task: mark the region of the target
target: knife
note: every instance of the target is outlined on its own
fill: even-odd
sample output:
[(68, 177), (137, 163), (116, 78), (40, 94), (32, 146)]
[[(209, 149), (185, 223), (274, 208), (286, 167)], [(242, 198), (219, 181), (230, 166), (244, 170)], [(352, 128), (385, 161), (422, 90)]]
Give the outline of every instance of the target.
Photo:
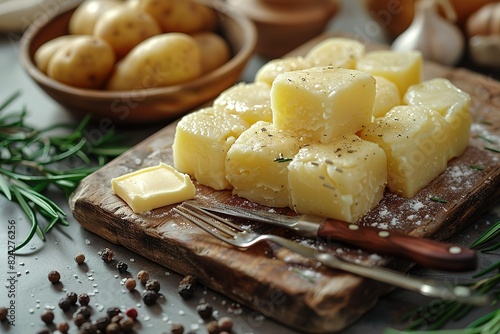
[(404, 233), (368, 227), (333, 219), (306, 214), (293, 216), (283, 215), (254, 209), (244, 208), (223, 204), (216, 204), (206, 203), (195, 200), (184, 202), (190, 205), (221, 214), (274, 225), (292, 230), (303, 236), (311, 238), (319, 237), (324, 240), (342, 242), (372, 252), (383, 255), (389, 255), (410, 260), (423, 267), (446, 271), (467, 271), (474, 270), (477, 266), (477, 256), (475, 252), (458, 244), (438, 242), (430, 239), (412, 236)]

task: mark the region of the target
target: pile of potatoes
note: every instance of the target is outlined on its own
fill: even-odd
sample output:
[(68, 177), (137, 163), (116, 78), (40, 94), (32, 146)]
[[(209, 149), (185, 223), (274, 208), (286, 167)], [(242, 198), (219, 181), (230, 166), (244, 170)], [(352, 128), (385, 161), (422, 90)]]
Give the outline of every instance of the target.
[(35, 64), (41, 71), (57, 81), (80, 88), (115, 90), (127, 90), (170, 86), (192, 80), (219, 67), (231, 58), (231, 50), (225, 39), (216, 33), (218, 18), (215, 10), (193, 0), (87, 0), (80, 4), (71, 16), (68, 28), (69, 34), (52, 39), (41, 46), (34, 55)]

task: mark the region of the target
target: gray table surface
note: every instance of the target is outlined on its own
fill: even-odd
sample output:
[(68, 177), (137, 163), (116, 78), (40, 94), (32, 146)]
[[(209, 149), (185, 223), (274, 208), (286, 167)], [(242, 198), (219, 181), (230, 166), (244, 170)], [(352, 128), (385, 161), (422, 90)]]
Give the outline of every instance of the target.
[[(45, 327), (39, 316), (46, 309), (53, 309), (56, 316), (55, 321), (70, 321), (71, 333), (76, 333), (76, 328), (70, 320), (71, 315), (60, 310), (57, 304), (66, 292), (87, 293), (91, 296), (90, 305), (94, 311), (93, 319), (105, 314), (107, 307), (136, 308), (139, 313), (139, 321), (135, 328), (137, 333), (169, 333), (171, 322), (179, 322), (184, 325), (186, 333), (206, 333), (203, 322), (196, 312), (196, 305), (203, 300), (212, 304), (218, 316), (228, 315), (235, 321), (234, 332), (239, 334), (256, 333), (297, 333), (287, 327), (249, 309), (241, 307), (225, 297), (199, 286), (193, 298), (187, 301), (180, 298), (176, 290), (181, 276), (142, 257), (122, 247), (113, 244), (83, 229), (72, 217), (65, 198), (55, 192), (52, 196), (68, 215), (69, 227), (56, 228), (48, 234), (45, 243), (36, 237), (15, 256), (15, 262), (9, 262), (7, 251), (9, 237), (8, 226), (15, 226), (15, 240), (18, 244), (27, 235), (30, 225), (18, 207), (0, 197), (0, 306), (13, 305), (11, 324), (5, 321), (0, 324), (0, 331), (8, 333), (33, 333)], [(14, 111), (24, 107), (28, 110), (27, 123), (40, 127), (63, 121), (74, 122), (63, 109), (46, 95), (24, 72), (18, 59), (18, 42), (20, 35), (15, 33), (5, 33), (0, 38), (0, 101), (19, 89), (22, 95), (10, 110)], [(343, 333), (382, 333), (386, 327), (404, 328), (406, 324), (402, 320), (402, 315), (418, 306), (428, 303), (431, 299), (410, 292), (397, 289), (384, 298), (370, 311), (357, 322), (343, 331)], [(376, 41), (384, 41), (379, 31), (369, 29), (367, 14), (360, 10), (359, 2), (344, 1), (343, 11), (329, 26), (329, 30), (349, 33), (365, 31), (365, 38)], [(138, 293), (130, 293), (123, 287), (123, 278), (135, 274), (140, 270), (146, 270), (161, 283), (161, 291), (164, 296), (155, 307), (144, 307)], [(500, 219), (500, 206), (498, 205), (453, 239), (457, 243), (469, 245), (471, 241), (489, 226)], [(454, 282), (467, 281), (472, 273), (454, 274), (415, 268), (409, 274)], [(120, 275), (113, 266), (105, 264), (99, 257), (98, 252), (108, 246), (114, 251), (116, 260), (126, 261), (129, 266), (129, 274)], [(168, 124), (160, 124), (153, 127), (142, 127), (128, 130), (133, 141), (138, 143)], [(451, 324), (447, 328), (459, 328), (492, 309), (487, 307), (476, 308), (467, 318)], [(242, 79), (248, 81), (252, 79), (255, 71), (265, 60), (255, 56), (249, 64)], [(62, 276), (60, 285), (53, 285), (46, 279), (50, 270), (58, 270)], [(486, 255), (480, 257), (480, 268), (492, 262), (499, 255)], [(84, 253), (87, 259), (85, 265), (77, 265), (72, 258), (79, 253)]]

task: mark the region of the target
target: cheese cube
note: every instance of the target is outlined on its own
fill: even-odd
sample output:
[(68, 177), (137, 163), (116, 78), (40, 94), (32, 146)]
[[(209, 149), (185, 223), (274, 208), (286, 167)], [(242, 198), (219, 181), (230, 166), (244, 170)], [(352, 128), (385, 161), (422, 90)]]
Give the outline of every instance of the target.
[(365, 53), (365, 48), (364, 44), (356, 40), (347, 38), (336, 37), (334, 38), (330, 38), (323, 41), (314, 46), (307, 54), (305, 58), (310, 61), (316, 66), (329, 66), (353, 69), (355, 68), (356, 61)]
[(401, 104), (401, 100), (399, 91), (396, 85), (392, 82), (383, 77), (379, 76), (374, 76), (376, 83), (376, 89), (375, 100), (373, 110), (373, 116), (375, 118), (384, 116), (389, 110), (396, 106)]
[(240, 118), (234, 115), (217, 112), (210, 106), (187, 115), (182, 118), (177, 125), (172, 148), (175, 168), (181, 172), (186, 173), (194, 177), (200, 184), (205, 185), (217, 190), (230, 189), (231, 187), (225, 176), (225, 165), (226, 153), (239, 135), (250, 126), (249, 124)]
[(220, 94), (214, 101), (213, 106), (215, 109), (222, 110), (227, 113), (236, 115), (246, 121), (247, 123), (252, 124), (259, 120), (272, 121), (272, 115), (270, 99), (270, 86), (262, 83), (241, 83), (231, 87)]
[(233, 188), (233, 193), (239, 196), (264, 205), (275, 207), (287, 207), (289, 203), (287, 167), (290, 160), (299, 151), (300, 146), (304, 144), (300, 138), (295, 137), (290, 133), (276, 129), (272, 123), (259, 121), (242, 133), (228, 151), (226, 161), (226, 176)]
[(423, 62), (421, 53), (417, 51), (409, 51), (403, 52), (384, 50), (368, 52), (357, 61), (356, 65), (356, 69), (365, 72), (384, 77), (397, 85), (401, 98), (404, 94), (410, 85), (419, 83), (421, 81), (422, 63)]
[(288, 165), (288, 179), (290, 191), (291, 208), (301, 214), (312, 214), (352, 222), (356, 221), (378, 204), (382, 198), (387, 180), (387, 160), (384, 151), (376, 144), (362, 140), (355, 135), (340, 137), (327, 144), (318, 143), (303, 147)]
[(383, 117), (377, 118), (373, 124), (359, 133), (361, 138), (376, 143), (385, 151), (388, 161), (388, 188), (393, 192), (408, 198), (412, 197), (446, 169), (448, 157), (449, 125), (439, 113), (424, 107), (416, 106), (396, 106)]
[(348, 69), (328, 67), (317, 67), (309, 69), (283, 73), (277, 76), (273, 83), (271, 90), (271, 102), (273, 113), (273, 122), (277, 129), (292, 131), (311, 140), (326, 143), (337, 137), (347, 134), (353, 134), (371, 123), (375, 92), (375, 79), (368, 73)]
[(259, 82), (265, 83), (270, 86), (278, 74), (286, 72), (300, 70), (310, 68), (315, 66), (314, 64), (302, 57), (298, 56), (299, 57), (289, 57), (274, 59), (269, 61), (262, 66), (256, 73), (254, 81)]
[(113, 193), (117, 195), (127, 203), (135, 213), (140, 213), (164, 206), (182, 202), (182, 201), (194, 198), (196, 194), (196, 189), (189, 176), (178, 172), (172, 166), (161, 163), (157, 166), (149, 167), (111, 179)]
[(435, 78), (410, 87), (404, 96), (404, 103), (411, 105), (425, 106), (440, 113), (450, 125), (450, 138), (448, 159), (460, 156), (466, 149), (468, 145), (470, 137), (470, 129), (472, 122), (472, 117), (470, 111), (471, 98), (469, 94), (461, 90), (452, 84), (449, 80), (442, 78)]

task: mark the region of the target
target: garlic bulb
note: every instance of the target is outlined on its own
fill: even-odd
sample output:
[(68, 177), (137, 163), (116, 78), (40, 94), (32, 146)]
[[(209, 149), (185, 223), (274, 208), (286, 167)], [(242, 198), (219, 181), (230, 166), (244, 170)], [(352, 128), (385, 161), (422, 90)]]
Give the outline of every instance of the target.
[[(433, 61), (446, 65), (454, 65), (461, 59), (464, 49), (465, 44), (463, 35), (459, 28), (453, 23), (456, 19), (456, 15), (453, 7), (448, 0), (420, 0), (415, 3), (415, 15), (411, 24), (408, 29), (395, 39), (392, 45), (392, 49), (402, 51), (417, 50), (421, 51), (424, 58)], [(438, 6), (441, 6), (445, 13), (446, 19), (441, 16), (438, 11)]]

